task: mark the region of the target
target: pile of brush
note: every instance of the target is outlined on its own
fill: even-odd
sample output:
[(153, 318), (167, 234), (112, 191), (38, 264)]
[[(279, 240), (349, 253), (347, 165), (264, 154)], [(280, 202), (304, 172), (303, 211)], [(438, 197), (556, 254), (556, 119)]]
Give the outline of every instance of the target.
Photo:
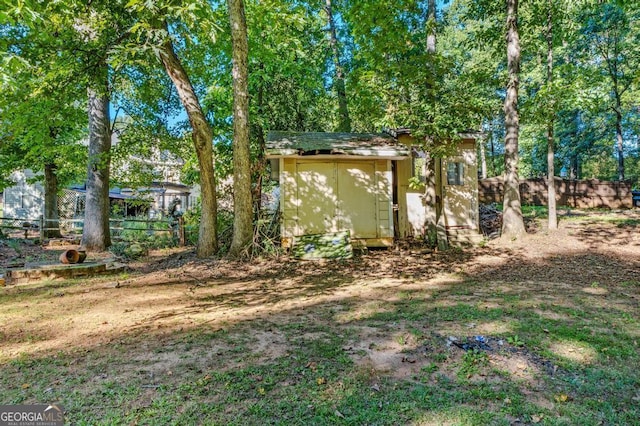
[(501, 235), (502, 221), (502, 213), (495, 204), (481, 204), (479, 208), (480, 227), (484, 235), (489, 239), (497, 238)]

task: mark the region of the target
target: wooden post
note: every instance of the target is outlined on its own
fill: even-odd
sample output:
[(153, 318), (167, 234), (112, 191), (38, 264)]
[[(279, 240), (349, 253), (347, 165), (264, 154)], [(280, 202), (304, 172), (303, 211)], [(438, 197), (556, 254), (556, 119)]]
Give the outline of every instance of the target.
[(39, 226), (40, 242), (41, 244), (43, 240), (44, 241), (45, 230), (44, 227), (45, 224), (44, 217), (42, 214), (39, 219)]

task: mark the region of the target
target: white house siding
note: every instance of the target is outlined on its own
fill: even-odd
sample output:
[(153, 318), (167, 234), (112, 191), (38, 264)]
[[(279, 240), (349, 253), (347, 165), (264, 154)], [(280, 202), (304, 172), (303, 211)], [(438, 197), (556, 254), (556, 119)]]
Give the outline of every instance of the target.
[(17, 184), (13, 186), (5, 189), (3, 195), (3, 210), (2, 215), (6, 218), (14, 218), (26, 220), (38, 220), (42, 214), (44, 202), (44, 187), (39, 183), (35, 183), (31, 184), (26, 181), (36, 175), (30, 170), (25, 170), (12, 173), (10, 179)]

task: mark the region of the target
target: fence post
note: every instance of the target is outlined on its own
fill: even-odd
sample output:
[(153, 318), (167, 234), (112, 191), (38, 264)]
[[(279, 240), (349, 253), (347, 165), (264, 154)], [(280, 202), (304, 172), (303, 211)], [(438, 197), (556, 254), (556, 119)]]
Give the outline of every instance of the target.
[(41, 215), (39, 219), (40, 222), (39, 227), (40, 241), (41, 245), (44, 240), (45, 231), (44, 228), (45, 223), (44, 219), (44, 215)]
[(180, 216), (178, 219), (178, 225), (179, 241), (179, 245), (182, 247), (186, 245), (185, 230), (184, 221), (183, 217)]

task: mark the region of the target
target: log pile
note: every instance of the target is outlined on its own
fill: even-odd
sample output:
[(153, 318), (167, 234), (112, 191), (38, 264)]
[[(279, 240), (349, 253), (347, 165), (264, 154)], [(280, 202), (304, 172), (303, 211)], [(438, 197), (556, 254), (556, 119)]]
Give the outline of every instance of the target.
[(497, 208), (495, 204), (481, 204), (479, 208), (480, 227), (484, 236), (490, 239), (498, 238), (501, 234), (502, 222), (502, 212)]

